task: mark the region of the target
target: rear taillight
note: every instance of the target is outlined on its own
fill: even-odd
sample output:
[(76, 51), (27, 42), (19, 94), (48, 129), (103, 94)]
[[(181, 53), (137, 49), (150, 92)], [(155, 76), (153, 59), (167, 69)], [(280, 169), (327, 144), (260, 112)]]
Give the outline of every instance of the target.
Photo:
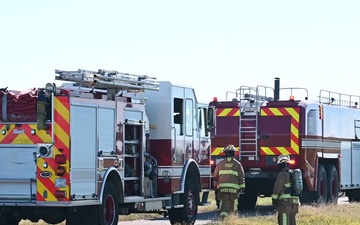
[(55, 193), (55, 197), (58, 198), (66, 198), (66, 191), (56, 190)]
[(56, 175), (59, 176), (63, 176), (66, 172), (66, 170), (64, 166), (58, 166), (56, 169)]
[(66, 162), (66, 155), (60, 154), (59, 154), (55, 156), (55, 163), (60, 164), (65, 164)]

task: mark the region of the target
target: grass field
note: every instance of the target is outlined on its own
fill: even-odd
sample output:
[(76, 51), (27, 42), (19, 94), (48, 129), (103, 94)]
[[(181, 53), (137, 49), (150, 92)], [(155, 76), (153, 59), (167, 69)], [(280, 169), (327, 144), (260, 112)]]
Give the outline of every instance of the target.
[[(345, 204), (321, 206), (300, 206), (300, 211), (297, 217), (298, 225), (340, 225), (338, 224), (347, 225), (360, 225), (360, 203), (347, 203)], [(271, 198), (258, 198), (257, 210), (250, 213), (242, 214), (238, 216), (231, 216), (220, 222), (215, 220), (207, 225), (223, 224), (226, 225), (258, 225), (277, 224), (276, 214), (271, 206)], [(143, 219), (151, 219), (161, 217), (163, 215), (153, 214), (132, 214), (127, 216), (121, 216), (120, 221), (125, 221)], [(211, 204), (206, 206), (199, 207), (199, 212), (208, 212), (216, 210), (216, 206), (213, 193), (211, 193), (210, 198)], [(36, 223), (32, 223), (28, 221), (22, 221), (19, 225), (48, 225), (42, 221)], [(66, 225), (62, 223), (58, 225)]]

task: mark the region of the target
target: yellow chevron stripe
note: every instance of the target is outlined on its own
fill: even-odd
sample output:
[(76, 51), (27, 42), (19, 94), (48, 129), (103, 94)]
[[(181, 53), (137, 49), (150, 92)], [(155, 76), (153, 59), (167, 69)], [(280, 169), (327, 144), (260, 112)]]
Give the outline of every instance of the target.
[(60, 140), (65, 144), (68, 149), (69, 147), (70, 140), (69, 136), (62, 128), (58, 123), (55, 123), (54, 125), (54, 129), (55, 133)]
[(67, 122), (68, 124), (70, 120), (70, 116), (69, 111), (59, 100), (60, 99), (55, 98), (54, 104), (55, 108), (56, 111), (59, 112), (60, 116), (61, 114), (62, 116)]
[(36, 124), (31, 124), (33, 125), (29, 125), (31, 129), (32, 129), (36, 130), (36, 133), (39, 137), (44, 143), (51, 143), (52, 141), (52, 139), (50, 138), (52, 138), (50, 134), (48, 134), (46, 130), (37, 130), (37, 126)]
[(285, 109), (289, 114), (290, 115), (298, 122), (299, 122), (299, 113), (296, 112), (294, 108), (285, 108)]
[(283, 114), (277, 109), (279, 108), (269, 108), (269, 109), (274, 115), (275, 116), (282, 116)]
[(286, 154), (284, 155), (290, 154), (286, 148), (284, 147), (276, 147), (277, 150), (281, 152), (281, 154)]
[(25, 134), (21, 134), (17, 135), (15, 139), (12, 142), (12, 144), (33, 144), (33, 141)]
[(261, 109), (260, 114), (262, 116), (268, 116), (263, 109)]
[[(6, 132), (8, 133), (5, 135), (2, 135), (1, 133), (0, 137), (0, 142), (4, 141), (3, 140), (7, 135), (8, 134), (11, 133), (15, 126), (10, 126), (10, 130)], [(2, 126), (0, 130), (5, 129), (6, 131), (6, 126), (4, 126), (6, 125)]]
[(291, 148), (298, 153), (299, 153), (299, 145), (292, 140), (291, 141)]
[(234, 114), (233, 116), (240, 116), (240, 109), (238, 109)]
[(218, 117), (222, 117), (227, 116), (227, 114), (233, 109), (231, 108), (227, 108), (223, 109), (221, 113), (218, 114)]
[(222, 151), (223, 147), (219, 147), (215, 148), (215, 150), (210, 154), (213, 155), (220, 155)]
[(261, 150), (267, 155), (275, 155), (275, 153), (271, 151), (272, 150), (268, 147), (261, 147)]
[(297, 138), (299, 138), (299, 131), (295, 125), (293, 124), (292, 123), (290, 129), (292, 134)]

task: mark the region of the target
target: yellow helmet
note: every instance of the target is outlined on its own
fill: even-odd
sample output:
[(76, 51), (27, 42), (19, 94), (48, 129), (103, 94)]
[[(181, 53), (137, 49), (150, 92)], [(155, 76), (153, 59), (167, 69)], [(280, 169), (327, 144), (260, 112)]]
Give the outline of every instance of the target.
[(277, 160), (277, 164), (284, 163), (282, 162), (289, 163), (290, 161), (290, 156), (288, 155), (279, 155)]
[(235, 152), (239, 150), (235, 148), (234, 145), (229, 145), (227, 146), (221, 151), (225, 153), (226, 152), (230, 151), (234, 151)]

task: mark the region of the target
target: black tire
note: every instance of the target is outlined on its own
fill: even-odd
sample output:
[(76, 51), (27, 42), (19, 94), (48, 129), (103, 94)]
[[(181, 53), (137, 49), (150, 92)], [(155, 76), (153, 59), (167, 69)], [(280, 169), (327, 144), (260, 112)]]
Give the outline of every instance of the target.
[(119, 196), (114, 185), (110, 182), (106, 182), (103, 194), (103, 201), (101, 207), (100, 205), (99, 214), (99, 224), (102, 225), (116, 225), (118, 224), (119, 212)]
[[(42, 218), (42, 220), (49, 224), (58, 224), (64, 221), (66, 216), (65, 215), (65, 211), (60, 209), (53, 209), (55, 210), (50, 210), (48, 214)], [(34, 219), (37, 221), (39, 220)]]
[(52, 225), (54, 224), (58, 224), (64, 221), (66, 219), (62, 218), (62, 219), (57, 218), (53, 218), (47, 217), (49, 218), (43, 218), (42, 220), (48, 224)]
[(92, 225), (99, 225), (98, 222), (98, 214), (99, 206), (81, 206), (83, 207), (78, 207), (74, 209), (70, 209), (66, 217), (66, 225), (77, 225), (81, 224)]
[(21, 220), (21, 219), (16, 218), (9, 215), (8, 217), (7, 215), (6, 223), (4, 224), (9, 225), (18, 225)]
[(327, 191), (328, 189), (328, 203), (333, 204), (337, 204), (339, 195), (339, 183), (338, 172), (335, 166), (333, 165), (327, 165), (326, 168), (328, 183), (327, 181), (328, 186)]
[(238, 211), (247, 211), (252, 210), (255, 208), (257, 200), (257, 193), (252, 191), (245, 190), (245, 193), (240, 195), (238, 199)]
[(182, 223), (181, 218), (181, 210), (179, 209), (170, 209), (169, 211), (168, 209), (168, 213), (170, 224), (171, 224), (174, 225), (172, 224)]
[(181, 202), (184, 206), (183, 208), (177, 209), (173, 209), (169, 210), (169, 220), (171, 224), (180, 223), (190, 224), (188, 225), (194, 224), (197, 218), (198, 209), (199, 197), (199, 192), (196, 183), (191, 179), (187, 179), (185, 185), (184, 193), (181, 197), (182, 202)]
[(315, 204), (316, 202), (316, 192), (304, 191), (303, 190), (299, 197), (301, 204), (306, 205)]
[(327, 203), (328, 195), (328, 181), (326, 172), (323, 165), (319, 165), (318, 170), (317, 186), (316, 197), (316, 202), (319, 204), (325, 204)]

